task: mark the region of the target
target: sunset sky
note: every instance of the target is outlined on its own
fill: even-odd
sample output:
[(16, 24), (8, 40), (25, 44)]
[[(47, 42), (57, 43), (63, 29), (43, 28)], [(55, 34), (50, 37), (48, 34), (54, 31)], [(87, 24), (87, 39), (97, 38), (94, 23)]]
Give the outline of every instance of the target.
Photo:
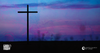
[(41, 35), (43, 33), (45, 33), (47, 37), (48, 36), (52, 34), (54, 34), (54, 35), (58, 33), (62, 33), (60, 34), (63, 35), (69, 36), (70, 35), (75, 36), (80, 35), (80, 37), (84, 35), (89, 35), (91, 34), (95, 36), (96, 35), (100, 35), (100, 0), (8, 0), (10, 1), (6, 0), (0, 0), (0, 37), (1, 35), (0, 39), (1, 41), (2, 37), (7, 36), (10, 38), (14, 38), (14, 36), (18, 36), (25, 37), (27, 36), (27, 24), (26, 26), (27, 20), (27, 14), (25, 13), (16, 13), (19, 11), (26, 11), (27, 9), (27, 5), (29, 5), (29, 10), (32, 11), (38, 11), (38, 13), (30, 13), (29, 16), (29, 30), (30, 36), (35, 35), (37, 35), (37, 31), (40, 30)]

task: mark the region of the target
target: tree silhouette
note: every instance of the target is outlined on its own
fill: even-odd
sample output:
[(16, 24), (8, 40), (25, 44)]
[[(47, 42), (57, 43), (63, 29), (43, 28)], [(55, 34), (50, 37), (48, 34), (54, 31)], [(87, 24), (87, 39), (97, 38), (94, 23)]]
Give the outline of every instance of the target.
[(90, 35), (90, 39), (93, 40), (92, 37), (91, 33)]
[(61, 39), (61, 34), (59, 33), (58, 32), (55, 36), (55, 41), (59, 41), (60, 37)]
[(51, 34), (51, 42), (53, 39), (53, 34)]
[(38, 30), (38, 40), (41, 41), (40, 38), (40, 30)]
[(85, 38), (83, 38), (83, 41), (85, 41)]
[(96, 38), (97, 42), (99, 38), (97, 35)]
[(68, 41), (67, 37), (63, 40)]
[(73, 37), (70, 37), (70, 40), (73, 40)]
[(32, 41), (34, 41), (35, 40), (35, 36), (33, 34), (31, 40)]
[(42, 37), (43, 42), (45, 39), (44, 38), (45, 34), (43, 32)]

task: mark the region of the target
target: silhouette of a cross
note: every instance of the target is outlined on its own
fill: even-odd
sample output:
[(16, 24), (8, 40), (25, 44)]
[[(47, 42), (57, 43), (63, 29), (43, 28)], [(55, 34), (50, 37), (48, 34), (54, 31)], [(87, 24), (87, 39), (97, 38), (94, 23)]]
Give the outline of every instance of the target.
[(27, 11), (18, 11), (18, 13), (27, 13), (27, 41), (29, 41), (29, 13), (39, 13), (36, 11), (29, 11), (29, 6), (27, 4)]

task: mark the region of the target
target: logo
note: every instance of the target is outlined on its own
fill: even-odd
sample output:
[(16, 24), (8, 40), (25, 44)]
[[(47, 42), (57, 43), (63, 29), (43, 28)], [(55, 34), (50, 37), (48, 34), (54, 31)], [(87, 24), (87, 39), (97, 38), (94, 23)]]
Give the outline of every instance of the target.
[(82, 49), (83, 50), (90, 50), (97, 49), (97, 47), (87, 47), (83, 46)]
[(11, 48), (11, 44), (3, 44), (3, 50), (10, 50)]
[(83, 45), (82, 50), (85, 50), (85, 46), (84, 47)]

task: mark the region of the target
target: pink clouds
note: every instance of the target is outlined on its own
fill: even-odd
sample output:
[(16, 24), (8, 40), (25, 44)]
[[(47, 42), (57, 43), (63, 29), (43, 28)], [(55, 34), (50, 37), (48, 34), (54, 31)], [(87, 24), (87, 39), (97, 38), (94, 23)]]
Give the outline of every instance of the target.
[[(13, 32), (15, 36), (16, 35), (19, 34), (17, 35), (23, 34), (24, 30), (25, 28), (26, 30), (26, 25), (16, 23), (16, 24), (12, 22), (13, 23), (8, 23), (10, 22), (6, 23), (2, 23), (0, 27), (2, 30), (3, 31), (5, 32), (3, 33), (12, 32)], [(1, 30), (0, 29), (0, 31), (1, 31)]]
[[(82, 24), (81, 22), (85, 22), (85, 20), (73, 20), (69, 19), (71, 20), (66, 19), (68, 20), (59, 19), (61, 20), (57, 19), (59, 20), (55, 19), (43, 21), (42, 18), (39, 22), (39, 24), (33, 24), (35, 25), (31, 24), (30, 25), (30, 34), (33, 35), (31, 34), (37, 35), (37, 31), (40, 30), (41, 33), (49, 34), (53, 34), (60, 33), (64, 35), (87, 35), (92, 34), (92, 32), (91, 28), (94, 29), (93, 32), (94, 30), (94, 34), (99, 34), (100, 31), (99, 30), (100, 28), (99, 25), (95, 25), (95, 28), (94, 26), (94, 25), (87, 25), (86, 23)], [(96, 21), (94, 20), (89, 20), (88, 22), (92, 21)], [(94, 28), (93, 28), (93, 27), (94, 27)], [(98, 29), (98, 30), (97, 30), (97, 29)]]
[(100, 31), (100, 25), (96, 25), (91, 27), (93, 31)]
[[(80, 26), (78, 25), (60, 25), (56, 26), (52, 26), (46, 27), (41, 27), (37, 29), (35, 29), (34, 27), (32, 28), (30, 29), (33, 29), (34, 28), (35, 30), (32, 31), (35, 31), (40, 30), (42, 32), (40, 33), (44, 33), (48, 34), (48, 32), (51, 34), (55, 34), (60, 32), (61, 34), (68, 35), (88, 35), (92, 33), (91, 28), (90, 29), (89, 25), (85, 25), (85, 30), (83, 31), (80, 30)], [(94, 29), (93, 32), (94, 30), (94, 35), (96, 33), (100, 34), (97, 32), (100, 32), (99, 28), (100, 30), (100, 26), (97, 31), (96, 27), (97, 28), (99, 26), (96, 26), (92, 29)], [(91, 27), (93, 27), (92, 25)]]
[[(39, 24), (30, 24), (30, 30), (29, 28), (30, 35), (34, 35), (32, 34), (37, 35), (37, 31), (40, 30), (42, 34), (43, 33), (48, 34), (53, 34), (60, 33), (64, 35), (88, 35), (92, 33), (92, 29), (95, 35), (96, 34), (100, 34), (99, 31), (100, 33), (100, 26), (98, 25), (93, 26), (95, 25), (80, 25), (80, 22), (84, 22), (84, 20), (70, 20), (72, 19), (68, 20), (69, 19), (66, 20), (62, 19), (58, 20), (60, 19), (56, 20), (58, 19), (53, 19), (49, 21), (49, 20), (44, 21), (42, 20), (39, 21)], [(7, 22), (4, 21), (3, 25), (2, 23), (0, 27), (2, 28), (3, 27), (11, 29), (12, 30), (7, 30), (4, 32), (12, 31), (14, 32), (12, 33), (26, 35), (27, 34), (26, 25), (19, 23), (21, 24), (17, 23), (15, 24), (13, 23), (17, 21), (16, 20), (14, 21), (15, 20)], [(25, 23), (25, 22), (23, 19), (21, 22)]]

